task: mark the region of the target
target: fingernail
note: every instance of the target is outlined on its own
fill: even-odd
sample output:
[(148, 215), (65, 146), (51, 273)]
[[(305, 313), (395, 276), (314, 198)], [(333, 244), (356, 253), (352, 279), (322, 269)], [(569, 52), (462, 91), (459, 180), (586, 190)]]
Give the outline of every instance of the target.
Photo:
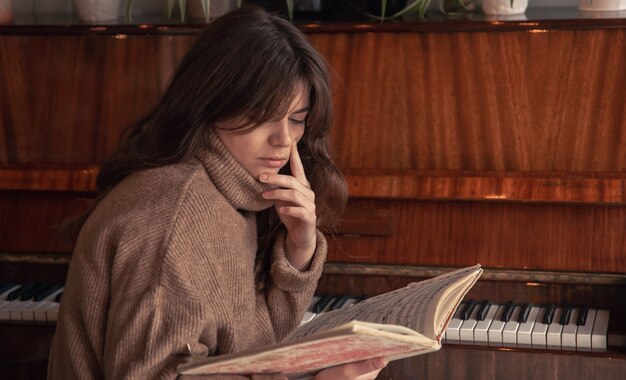
[(261, 174), (259, 177), (260, 181), (264, 181), (268, 179), (269, 175), (268, 177), (268, 174)]

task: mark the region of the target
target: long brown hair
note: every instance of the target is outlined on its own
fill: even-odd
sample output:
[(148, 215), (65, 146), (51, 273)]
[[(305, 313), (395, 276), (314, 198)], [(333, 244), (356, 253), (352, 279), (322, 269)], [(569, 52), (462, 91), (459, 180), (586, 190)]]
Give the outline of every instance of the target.
[[(200, 150), (207, 147), (208, 133), (218, 122), (244, 118), (251, 121), (245, 128), (283, 117), (287, 112), (297, 85), (303, 82), (309, 89), (309, 112), (305, 121), (305, 132), (299, 144), (299, 150), (307, 176), (315, 193), (319, 220), (327, 227), (334, 226), (343, 210), (347, 199), (347, 187), (342, 175), (329, 156), (327, 140), (332, 120), (332, 99), (329, 71), (324, 59), (311, 45), (303, 34), (290, 22), (256, 8), (243, 8), (229, 13), (210, 23), (181, 61), (162, 97), (151, 112), (125, 130), (120, 147), (102, 164), (96, 183), (100, 200), (115, 186), (127, 176), (138, 171), (180, 162), (194, 157)], [(259, 249), (262, 257), (271, 246), (282, 226), (273, 207), (258, 214)], [(80, 229), (90, 214), (91, 209), (68, 226), (67, 231), (74, 243)], [(287, 166), (282, 172), (290, 172)]]

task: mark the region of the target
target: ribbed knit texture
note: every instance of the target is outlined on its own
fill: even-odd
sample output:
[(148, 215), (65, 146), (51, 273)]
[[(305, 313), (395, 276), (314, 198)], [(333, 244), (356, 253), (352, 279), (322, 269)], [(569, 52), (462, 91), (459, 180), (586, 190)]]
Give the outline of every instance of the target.
[(139, 172), (122, 181), (96, 208), (82, 229), (72, 259), (51, 352), (48, 377), (52, 379), (172, 379), (176, 377), (176, 366), (189, 358), (188, 344), (193, 355), (216, 355), (230, 353), (276, 342), (297, 326), (314, 292), (326, 255), (326, 242), (319, 231), (316, 251), (310, 268), (306, 273), (293, 269), (286, 260), (284, 250), (284, 235), (279, 236), (274, 246), (271, 271), (272, 286), (261, 292), (255, 291), (254, 270), (256, 250), (256, 212), (272, 206), (260, 195), (265, 185), (250, 176), (233, 158), (214, 133), (211, 138), (211, 147), (190, 162)]

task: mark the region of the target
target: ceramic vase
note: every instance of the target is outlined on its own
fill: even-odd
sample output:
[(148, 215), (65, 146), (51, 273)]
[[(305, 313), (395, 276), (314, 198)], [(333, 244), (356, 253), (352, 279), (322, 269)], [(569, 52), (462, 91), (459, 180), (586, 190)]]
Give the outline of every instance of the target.
[(613, 11), (626, 10), (626, 0), (579, 0), (578, 8), (583, 11)]
[(482, 6), (483, 12), (487, 15), (510, 15), (521, 14), (525, 12), (528, 6), (528, 0), (513, 0), (513, 4), (511, 6), (511, 0), (482, 0)]
[(72, 0), (73, 5), (78, 17), (81, 21), (89, 22), (110, 21), (115, 20), (119, 17), (120, 13), (121, 0)]
[(10, 24), (13, 22), (12, 1), (13, 0), (0, 0), (0, 24)]

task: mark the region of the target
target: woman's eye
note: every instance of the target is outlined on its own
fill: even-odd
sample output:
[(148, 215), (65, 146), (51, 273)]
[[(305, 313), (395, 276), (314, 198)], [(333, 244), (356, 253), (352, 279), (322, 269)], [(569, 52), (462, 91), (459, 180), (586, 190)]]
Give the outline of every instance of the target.
[(293, 124), (304, 125), (305, 123), (305, 119), (302, 119), (302, 120), (290, 118), (290, 122), (295, 123)]

